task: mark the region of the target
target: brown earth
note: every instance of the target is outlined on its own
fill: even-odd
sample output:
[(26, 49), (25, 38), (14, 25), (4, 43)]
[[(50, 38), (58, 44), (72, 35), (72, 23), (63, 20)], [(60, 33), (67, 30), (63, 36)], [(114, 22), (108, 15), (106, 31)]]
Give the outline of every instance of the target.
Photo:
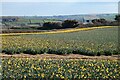
[(1, 53), (0, 56), (0, 58), (34, 58), (45, 59), (43, 58), (50, 59), (90, 59), (103, 60), (120, 60), (120, 55), (104, 56), (105, 55), (99, 56), (86, 56), (77, 54), (63, 55), (49, 54), (39, 54), (35, 55), (25, 54), (19, 54), (9, 55)]

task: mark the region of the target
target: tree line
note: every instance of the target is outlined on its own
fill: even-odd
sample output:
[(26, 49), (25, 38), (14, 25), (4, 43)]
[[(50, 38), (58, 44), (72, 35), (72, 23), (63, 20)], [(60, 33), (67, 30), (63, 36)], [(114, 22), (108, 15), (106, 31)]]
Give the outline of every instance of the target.
[[(94, 19), (93, 18), (92, 23), (89, 23), (85, 24), (79, 21), (75, 20), (65, 20), (61, 22), (45, 22), (41, 25), (43, 26), (37, 27), (37, 29), (44, 30), (59, 29), (69, 28), (84, 27), (88, 27), (103, 26), (118, 26), (120, 21), (120, 15), (116, 15), (114, 21), (107, 21), (107, 20), (103, 18), (99, 19)], [(13, 17), (4, 18), (3, 16), (2, 20), (3, 24), (5, 22), (12, 22), (16, 21), (17, 22), (18, 21), (18, 17), (15, 17), (11, 18)]]
[(52, 29), (56, 29), (69, 28), (82, 27), (93, 27), (97, 26), (95, 27), (100, 26), (118, 26), (120, 21), (120, 15), (116, 15), (114, 20), (116, 21), (107, 21), (107, 20), (103, 18), (99, 19), (94, 19), (93, 18), (92, 23), (85, 24), (80, 22), (76, 20), (66, 20), (60, 23), (61, 22), (45, 22), (42, 27), (38, 28), (41, 29), (48, 29), (46, 30)]

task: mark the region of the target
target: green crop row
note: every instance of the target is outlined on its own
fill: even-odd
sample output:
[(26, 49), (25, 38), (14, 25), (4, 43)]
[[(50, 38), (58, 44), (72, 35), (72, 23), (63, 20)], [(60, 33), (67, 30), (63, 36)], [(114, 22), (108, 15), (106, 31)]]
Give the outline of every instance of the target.
[(43, 48), (39, 49), (41, 48), (37, 49), (33, 49), (29, 48), (25, 49), (16, 49), (8, 48), (10, 49), (6, 49), (2, 51), (3, 53), (8, 54), (18, 54), (22, 53), (35, 55), (38, 54), (46, 54), (44, 53), (53, 54), (63, 55), (68, 54), (78, 54), (92, 56), (97, 56), (104, 55), (108, 56), (120, 54), (119, 52), (114, 50), (115, 51), (107, 51), (107, 50), (99, 52), (88, 51), (84, 49), (53, 49), (45, 48), (41, 49)]
[(18, 54), (22, 53), (31, 54), (42, 54), (46, 53), (51, 54), (60, 54), (58, 55), (65, 54), (79, 54), (92, 56), (109, 55), (113, 55), (120, 54), (120, 52), (118, 50), (118, 43), (117, 28), (115, 27), (116, 28), (100, 29), (88, 31), (82, 31), (70, 33), (66, 33), (52, 34), (36, 34), (28, 35), (10, 36), (2, 36), (2, 52), (8, 54)]

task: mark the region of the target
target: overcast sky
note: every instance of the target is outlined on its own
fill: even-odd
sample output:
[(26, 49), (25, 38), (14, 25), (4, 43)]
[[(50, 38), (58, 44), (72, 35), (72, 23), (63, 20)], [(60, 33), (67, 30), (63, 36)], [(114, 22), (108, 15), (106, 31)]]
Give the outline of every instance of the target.
[[(41, 16), (45, 16), (60, 15), (67, 15), (84, 14), (91, 14), (112, 13), (117, 13), (118, 11), (118, 0), (92, 0), (90, 0), (94, 2), (90, 2), (89, 0), (29, 0), (29, 3), (28, 0), (20, 0), (22, 2), (16, 2), (19, 1), (19, 0), (2, 0), (5, 2), (2, 2), (2, 15), (5, 15), (20, 16), (18, 15), (22, 16), (26, 15), (27, 16), (31, 16), (29, 15), (33, 16), (37, 15)], [(11, 1), (13, 2), (10, 2)], [(32, 2), (33, 1), (35, 2)], [(82, 2), (83, 1), (85, 2)], [(101, 2), (98, 2), (99, 1)], [(107, 2), (104, 2), (105, 1)]]

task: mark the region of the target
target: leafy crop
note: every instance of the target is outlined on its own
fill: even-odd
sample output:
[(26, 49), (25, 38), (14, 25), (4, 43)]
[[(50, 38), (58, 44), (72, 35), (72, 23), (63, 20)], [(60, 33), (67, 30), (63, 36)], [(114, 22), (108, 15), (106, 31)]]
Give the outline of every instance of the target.
[(95, 56), (106, 55), (106, 56), (115, 54), (119, 54), (118, 47), (118, 32), (117, 27), (115, 27), (111, 28), (99, 29), (93, 30), (83, 31), (68, 33), (50, 34), (34, 34), (34, 33), (30, 35), (24, 35), (26, 34), (20, 35), (9, 36), (11, 35), (6, 36), (2, 36), (2, 52), (6, 53), (7, 54), (17, 54), (21, 53), (32, 54), (41, 54), (45, 53), (52, 54), (60, 54), (58, 55), (65, 54), (80, 54), (84, 55)]
[(92, 79), (118, 79), (120, 74), (119, 70), (120, 68), (117, 60), (88, 60), (70, 59), (62, 59), (58, 60), (50, 59), (43, 59), (25, 58), (10, 58), (8, 59), (2, 59), (2, 67), (3, 71), (2, 76), (5, 80), (7, 78), (11, 79), (12, 78), (19, 79), (23, 78), (22, 79), (28, 78), (31, 79), (35, 78), (44, 79), (55, 79), (59, 80), (62, 79), (68, 80), (79, 79), (87, 78)]

